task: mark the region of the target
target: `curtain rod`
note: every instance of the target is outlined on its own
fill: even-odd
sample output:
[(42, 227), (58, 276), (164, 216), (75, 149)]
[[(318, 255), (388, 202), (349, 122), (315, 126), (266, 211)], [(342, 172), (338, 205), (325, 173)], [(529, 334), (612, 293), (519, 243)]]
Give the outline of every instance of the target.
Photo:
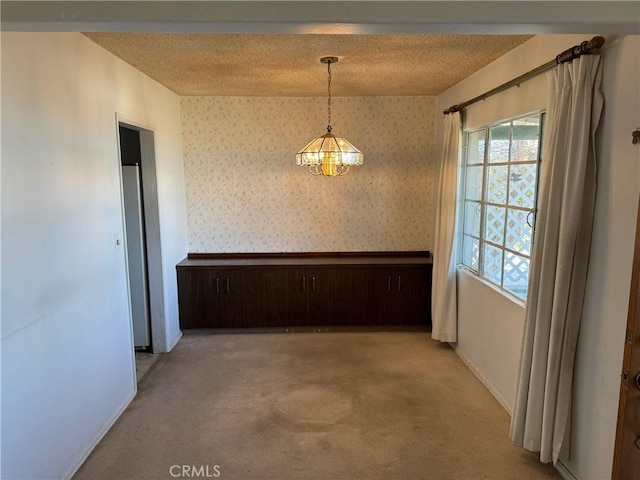
[(589, 54), (603, 46), (605, 42), (604, 36), (594, 36), (591, 40), (585, 41), (562, 52), (552, 60), (538, 67), (505, 83), (467, 101), (450, 107), (443, 111), (444, 115), (460, 111), (470, 105), (494, 95), (510, 88), (539, 75), (553, 68), (559, 64), (569, 62), (585, 54)]

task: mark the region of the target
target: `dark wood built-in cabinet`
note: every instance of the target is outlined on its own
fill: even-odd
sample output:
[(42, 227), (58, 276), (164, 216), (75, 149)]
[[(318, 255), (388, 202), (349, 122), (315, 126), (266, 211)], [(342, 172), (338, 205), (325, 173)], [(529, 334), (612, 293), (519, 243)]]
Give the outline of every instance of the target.
[(210, 328), (228, 328), (232, 329), (309, 326), (359, 326), (428, 325), (431, 321), (431, 278), (432, 262), (428, 252), (376, 254), (314, 254), (286, 255), (280, 254), (248, 255), (193, 255), (179, 263), (177, 269), (181, 329)]

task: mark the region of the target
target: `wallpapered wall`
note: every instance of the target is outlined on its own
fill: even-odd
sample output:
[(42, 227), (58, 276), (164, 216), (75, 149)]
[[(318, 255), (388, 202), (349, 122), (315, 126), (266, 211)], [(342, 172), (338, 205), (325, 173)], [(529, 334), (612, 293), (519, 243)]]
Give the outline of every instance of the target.
[(295, 166), (295, 154), (312, 139), (326, 132), (326, 98), (260, 97), (183, 97), (181, 101), (190, 252), (288, 252), (431, 250), (434, 212), (433, 196), (435, 179), (433, 168), (435, 97), (334, 97), (332, 108), (334, 134), (345, 137), (364, 153), (364, 166), (352, 167), (347, 175), (333, 178), (312, 176), (306, 168)]

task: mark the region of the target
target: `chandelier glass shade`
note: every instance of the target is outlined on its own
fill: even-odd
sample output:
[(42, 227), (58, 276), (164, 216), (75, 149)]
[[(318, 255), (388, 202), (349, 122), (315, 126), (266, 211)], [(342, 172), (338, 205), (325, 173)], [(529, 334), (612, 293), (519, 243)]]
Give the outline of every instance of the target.
[(334, 176), (342, 175), (346, 173), (351, 165), (363, 165), (363, 154), (346, 139), (334, 136), (329, 130), (326, 134), (316, 138), (296, 154), (296, 161), (297, 165), (304, 165), (308, 166), (311, 173), (315, 175)]
[(352, 165), (363, 165), (364, 154), (344, 138), (338, 137), (332, 134), (331, 117), (331, 64), (338, 61), (337, 57), (323, 57), (320, 61), (328, 65), (328, 120), (327, 133), (314, 139), (296, 154), (296, 164), (300, 166), (305, 165), (313, 175), (332, 176), (337, 176), (346, 174)]

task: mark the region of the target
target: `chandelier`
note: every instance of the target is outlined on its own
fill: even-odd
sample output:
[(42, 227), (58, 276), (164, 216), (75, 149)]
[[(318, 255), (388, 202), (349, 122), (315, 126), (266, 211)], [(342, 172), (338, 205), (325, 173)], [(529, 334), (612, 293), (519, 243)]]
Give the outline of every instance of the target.
[(332, 134), (331, 117), (331, 64), (338, 61), (338, 57), (322, 57), (319, 62), (327, 64), (328, 76), (328, 118), (327, 133), (311, 141), (300, 151), (296, 155), (296, 165), (306, 165), (313, 175), (338, 176), (346, 174), (350, 166), (363, 164), (363, 153), (344, 138), (338, 137)]

